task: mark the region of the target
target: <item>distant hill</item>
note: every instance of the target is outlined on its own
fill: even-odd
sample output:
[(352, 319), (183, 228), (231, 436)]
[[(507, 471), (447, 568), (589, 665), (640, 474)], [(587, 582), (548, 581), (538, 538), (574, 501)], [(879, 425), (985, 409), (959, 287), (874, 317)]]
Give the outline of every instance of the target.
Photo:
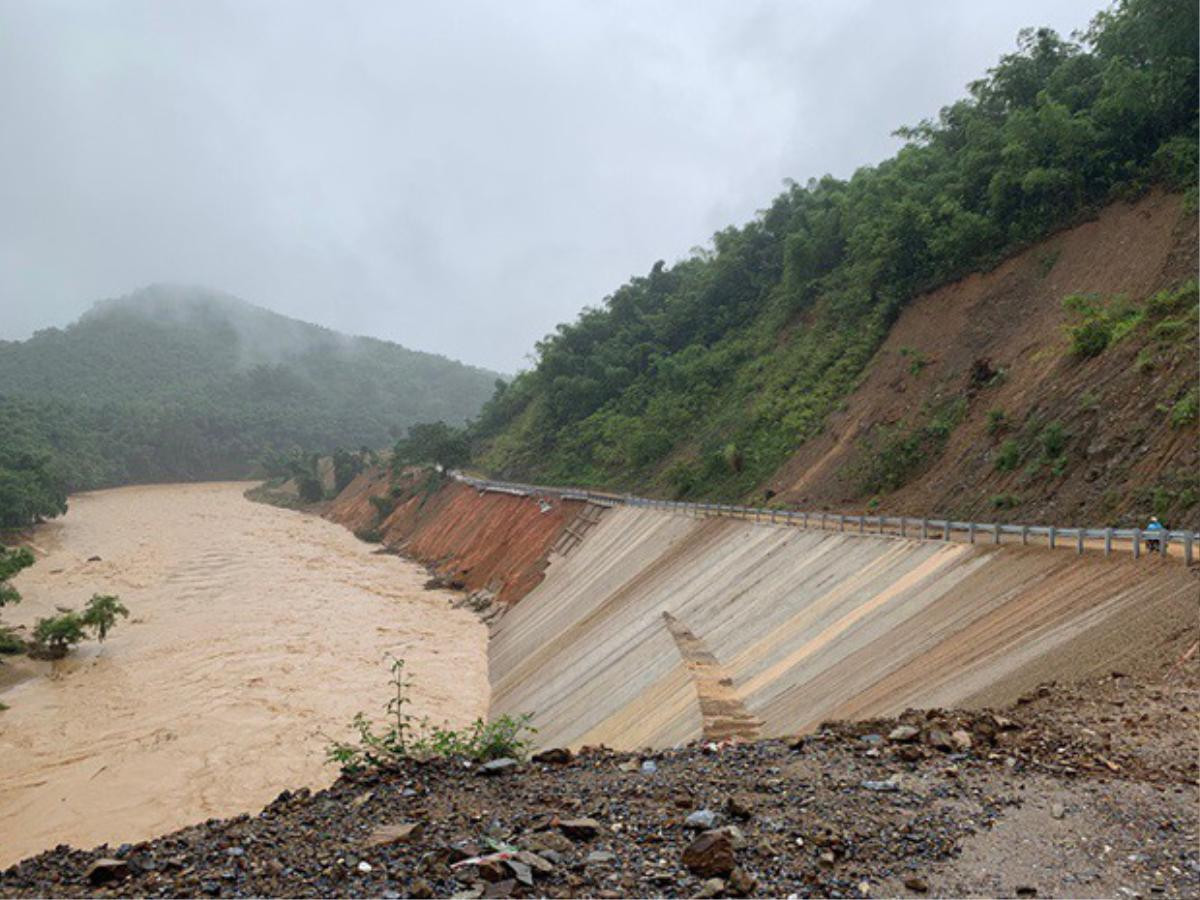
[(70, 490), (136, 482), (242, 477), (250, 473), (259, 457), (267, 452), (386, 446), (414, 422), (443, 420), (459, 424), (476, 414), (495, 386), (497, 374), (372, 338), (349, 336), (273, 313), (228, 295), (196, 287), (155, 285), (121, 298), (101, 301), (69, 327), (45, 329), (24, 342), (0, 342), (0, 451), (51, 452), (55, 469)]

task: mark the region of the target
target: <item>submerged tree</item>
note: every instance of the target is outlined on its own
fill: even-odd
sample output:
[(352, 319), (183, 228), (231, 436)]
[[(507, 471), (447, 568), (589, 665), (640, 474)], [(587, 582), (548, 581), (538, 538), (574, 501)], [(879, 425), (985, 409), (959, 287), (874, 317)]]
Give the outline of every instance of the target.
[(117, 596), (95, 594), (87, 603), (82, 613), (71, 610), (56, 616), (39, 619), (35, 625), (29, 649), (30, 656), (43, 659), (61, 659), (76, 645), (91, 635), (102, 643), (119, 617), (128, 617), (128, 611)]

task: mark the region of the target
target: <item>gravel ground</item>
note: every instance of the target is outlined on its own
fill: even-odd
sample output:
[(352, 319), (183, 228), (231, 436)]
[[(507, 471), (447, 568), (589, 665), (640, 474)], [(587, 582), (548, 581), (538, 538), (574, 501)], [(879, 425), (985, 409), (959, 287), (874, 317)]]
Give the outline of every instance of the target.
[(394, 771), (342, 778), (326, 792), (283, 794), (258, 815), (208, 822), (138, 845), (80, 851), (65, 846), (24, 861), (0, 874), (0, 895), (297, 896), (838, 896), (845, 897), (930, 895), (1179, 897), (1200, 896), (1200, 798), (1197, 763), (1198, 678), (1194, 659), (1165, 678), (1147, 684), (1116, 674), (1083, 686), (1044, 686), (1003, 712), (911, 711), (894, 720), (829, 724), (801, 740), (695, 746), (639, 755), (587, 749), (565, 761), (527, 761), (488, 775), (461, 760), (412, 761)]

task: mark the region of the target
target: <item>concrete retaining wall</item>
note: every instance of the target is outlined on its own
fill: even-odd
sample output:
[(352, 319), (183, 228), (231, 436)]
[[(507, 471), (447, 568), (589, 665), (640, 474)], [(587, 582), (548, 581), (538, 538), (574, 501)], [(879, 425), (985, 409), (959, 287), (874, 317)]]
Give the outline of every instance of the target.
[(656, 510), (623, 508), (609, 511), (572, 554), (551, 562), (545, 580), (497, 623), (491, 643), (492, 714), (534, 712), (542, 746), (601, 743), (620, 748), (670, 745), (696, 738), (792, 734), (811, 729), (825, 719), (890, 714), (911, 706), (1005, 703), (1041, 681), (1156, 665), (1182, 627), (1194, 627), (1200, 603), (1196, 577), (1172, 561), (1081, 557), (1034, 548), (969, 546), (888, 537), (833, 534), (724, 519), (697, 520)]

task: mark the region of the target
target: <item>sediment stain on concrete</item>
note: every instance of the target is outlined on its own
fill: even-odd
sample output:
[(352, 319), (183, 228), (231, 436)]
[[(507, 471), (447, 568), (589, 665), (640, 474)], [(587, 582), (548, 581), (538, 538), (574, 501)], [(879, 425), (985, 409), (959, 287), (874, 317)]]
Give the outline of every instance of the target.
[(681, 622), (666, 611), (662, 611), (662, 617), (665, 625), (674, 640), (695, 688), (703, 723), (703, 737), (707, 740), (725, 740), (736, 738), (751, 740), (758, 736), (762, 722), (750, 714), (734, 686), (732, 677), (700, 639)]

